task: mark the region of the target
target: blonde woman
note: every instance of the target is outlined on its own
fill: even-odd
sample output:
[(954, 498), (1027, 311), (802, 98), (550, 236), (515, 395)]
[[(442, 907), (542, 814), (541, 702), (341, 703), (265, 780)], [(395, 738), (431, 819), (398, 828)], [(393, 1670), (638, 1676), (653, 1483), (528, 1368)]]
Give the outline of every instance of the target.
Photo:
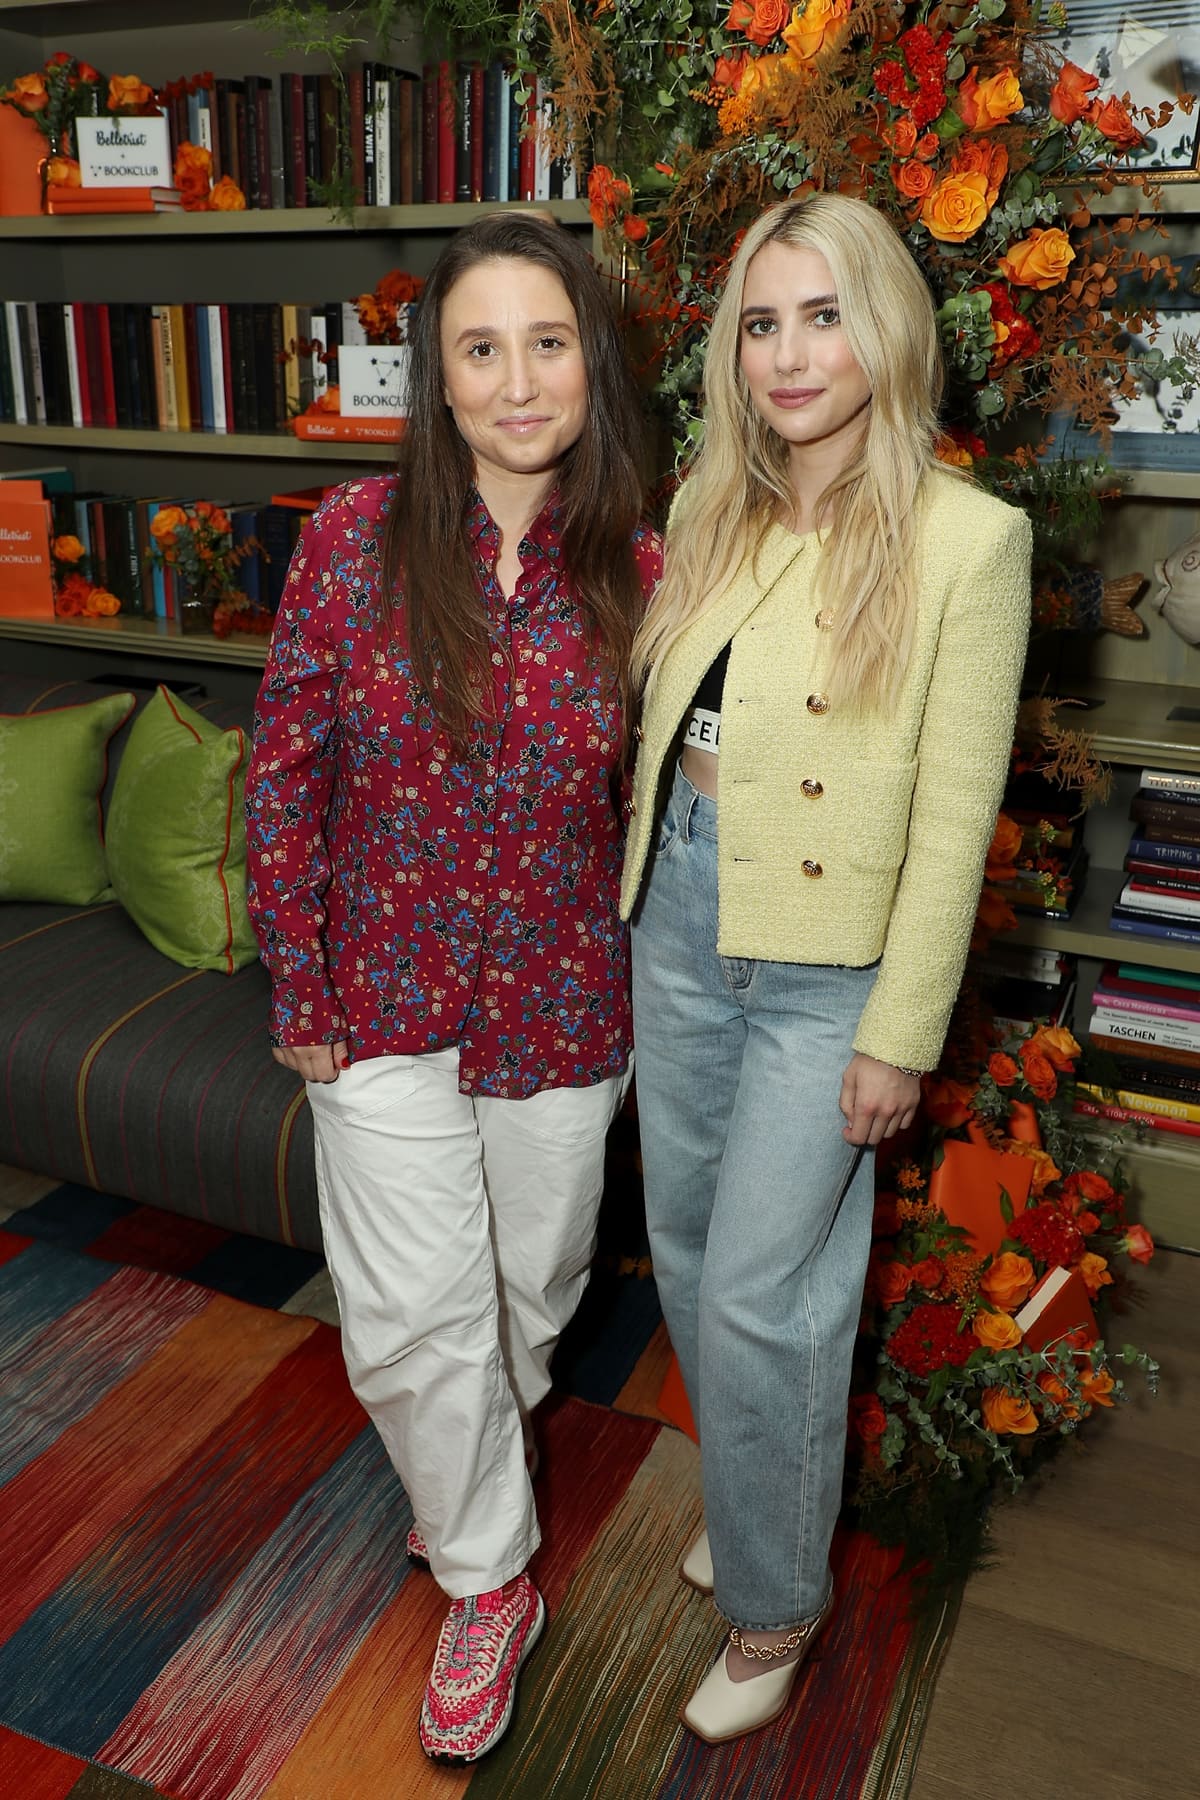
[(913, 1120), (922, 1072), (936, 1065), (962, 969), (1008, 758), (1029, 615), (1030, 530), (1026, 518), (938, 463), (934, 450), (941, 375), (933, 305), (916, 266), (895, 231), (863, 201), (823, 195), (774, 207), (745, 234), (715, 318), (706, 362), (706, 434), (672, 516), (664, 578), (634, 648), (646, 701), (622, 904), (632, 914), (639, 1105), (652, 1251), (663, 1307), (699, 1430), (707, 1527), (682, 1569), (732, 1623), (728, 1641), (683, 1712), (685, 1725), (715, 1743), (766, 1724), (784, 1709), (799, 1666), (834, 1606), (828, 1554), (840, 1496), (850, 1362), (869, 1247), (874, 1147)]

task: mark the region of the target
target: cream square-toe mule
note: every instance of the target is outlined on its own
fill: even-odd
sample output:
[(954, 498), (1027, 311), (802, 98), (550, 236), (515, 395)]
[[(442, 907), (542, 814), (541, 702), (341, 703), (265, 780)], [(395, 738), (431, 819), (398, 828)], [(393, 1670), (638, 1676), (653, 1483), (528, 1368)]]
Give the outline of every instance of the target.
[(707, 1531), (703, 1529), (687, 1553), (679, 1568), (679, 1575), (683, 1582), (705, 1596), (712, 1595), (714, 1587), (714, 1572)]
[(804, 1667), (808, 1654), (833, 1610), (832, 1593), (821, 1611), (809, 1624), (800, 1655), (792, 1662), (779, 1667), (770, 1667), (742, 1682), (734, 1682), (727, 1673), (724, 1644), (710, 1670), (680, 1715), (682, 1723), (706, 1744), (717, 1745), (765, 1727), (779, 1717), (787, 1706), (798, 1673)]

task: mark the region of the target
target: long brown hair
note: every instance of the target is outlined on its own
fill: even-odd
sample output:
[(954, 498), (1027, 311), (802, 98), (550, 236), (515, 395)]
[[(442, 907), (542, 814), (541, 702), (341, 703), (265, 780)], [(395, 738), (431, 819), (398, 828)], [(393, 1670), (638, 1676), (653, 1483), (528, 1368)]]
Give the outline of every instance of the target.
[(412, 336), (408, 424), (399, 455), (397, 491), (382, 540), (383, 622), (388, 633), (403, 634), (415, 678), (429, 696), (440, 722), (459, 748), (464, 748), (488, 691), (489, 640), (466, 522), (475, 469), (473, 457), (445, 403), (440, 320), (445, 298), (461, 276), (481, 262), (517, 258), (541, 265), (559, 278), (575, 309), (587, 378), (587, 410), (583, 432), (557, 471), (564, 565), (580, 600), (594, 649), (621, 701), (627, 738), (631, 716), (630, 654), (643, 600), (632, 543), (643, 501), (639, 459), (642, 424), (638, 399), (603, 282), (575, 234), (535, 215), (491, 214), (458, 232), (438, 258), (424, 288)]

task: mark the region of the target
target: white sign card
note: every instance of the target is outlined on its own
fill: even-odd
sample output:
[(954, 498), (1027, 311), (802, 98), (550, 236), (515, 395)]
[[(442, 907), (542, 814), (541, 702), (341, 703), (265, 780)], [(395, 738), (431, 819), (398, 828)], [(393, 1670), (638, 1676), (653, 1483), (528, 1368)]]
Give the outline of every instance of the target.
[(98, 187), (173, 186), (167, 120), (160, 115), (146, 117), (78, 118), (75, 123), (83, 189)]
[(411, 351), (408, 346), (368, 345), (355, 346), (344, 344), (338, 350), (338, 367), (340, 412), (342, 416), (383, 418), (407, 416), (407, 391)]

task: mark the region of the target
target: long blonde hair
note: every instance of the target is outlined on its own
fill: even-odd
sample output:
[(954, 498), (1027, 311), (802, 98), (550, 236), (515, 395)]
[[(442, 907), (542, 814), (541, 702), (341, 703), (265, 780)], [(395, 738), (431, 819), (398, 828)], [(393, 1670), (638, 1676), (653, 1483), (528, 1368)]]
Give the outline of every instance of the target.
[(845, 337), (872, 390), (860, 448), (822, 495), (816, 516), (831, 521), (823, 538), (818, 577), (822, 601), (836, 610), (832, 688), (837, 696), (868, 704), (886, 703), (906, 665), (914, 627), (916, 536), (921, 485), (937, 463), (934, 445), (943, 374), (932, 299), (903, 241), (881, 214), (860, 199), (823, 194), (774, 206), (749, 228), (737, 252), (711, 328), (706, 357), (705, 431), (691, 464), (668, 542), (665, 575), (634, 643), (634, 675), (649, 688), (667, 653), (695, 619), (712, 606), (779, 516), (790, 517), (795, 499), (788, 476), (788, 445), (759, 417), (739, 365), (741, 318), (747, 267), (762, 246), (774, 242), (821, 253), (833, 274)]

